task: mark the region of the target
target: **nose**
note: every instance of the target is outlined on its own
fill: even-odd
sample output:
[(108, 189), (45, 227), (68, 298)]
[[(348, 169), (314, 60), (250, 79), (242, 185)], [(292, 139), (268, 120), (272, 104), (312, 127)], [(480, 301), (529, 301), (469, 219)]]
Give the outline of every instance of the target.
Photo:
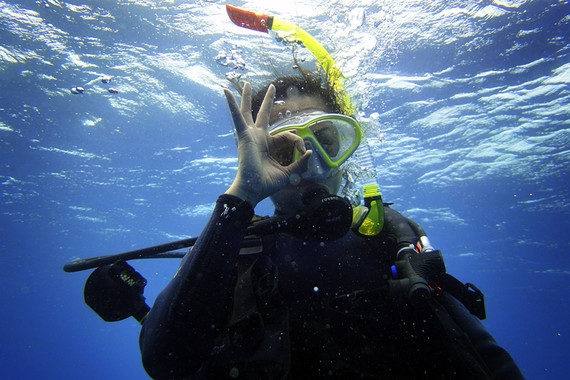
[(303, 173), (302, 177), (305, 178), (319, 179), (322, 178), (327, 177), (331, 169), (322, 158), (319, 150), (315, 148), (314, 144), (310, 141), (306, 140), (305, 142), (305, 146), (307, 150), (311, 149), (313, 153), (310, 157), (307, 170)]

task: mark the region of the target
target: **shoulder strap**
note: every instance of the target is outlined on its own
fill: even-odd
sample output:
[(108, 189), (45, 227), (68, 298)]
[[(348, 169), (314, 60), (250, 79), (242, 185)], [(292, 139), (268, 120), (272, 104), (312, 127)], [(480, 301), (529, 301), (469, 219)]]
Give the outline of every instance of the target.
[(218, 355), (217, 360), (208, 366), (213, 377), (219, 369), (238, 369), (240, 378), (283, 378), (288, 373), (290, 364), (289, 322), (288, 311), (278, 295), (278, 271), (274, 263), (265, 254), (241, 254), (236, 265), (237, 269), (237, 277), (234, 289), (232, 313), (227, 326), (224, 351), (222, 355)]
[(448, 338), (455, 348), (449, 351), (469, 369), (467, 373), (470, 379), (491, 379), (490, 370), (473, 343), (470, 339), (467, 332), (457, 323), (449, 310), (435, 300), (430, 302), (430, 306), (441, 327), (446, 333)]
[(255, 295), (253, 288), (251, 276), (253, 267), (256, 264), (258, 256), (254, 256), (256, 257), (240, 258), (237, 265), (237, 281), (234, 290), (232, 316), (231, 314), (230, 325), (234, 324), (239, 320), (250, 314), (256, 310), (257, 306)]

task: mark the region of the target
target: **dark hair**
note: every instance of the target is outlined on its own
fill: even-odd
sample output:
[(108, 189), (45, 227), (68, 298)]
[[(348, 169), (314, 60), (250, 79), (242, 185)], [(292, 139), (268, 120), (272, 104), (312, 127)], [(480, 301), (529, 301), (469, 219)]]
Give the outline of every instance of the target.
[(267, 90), (272, 83), (276, 88), (275, 100), (286, 100), (291, 88), (296, 88), (298, 95), (316, 95), (320, 97), (324, 100), (328, 112), (341, 113), (341, 108), (334, 90), (330, 87), (328, 83), (323, 84), (324, 79), (317, 75), (308, 75), (290, 76), (279, 78), (267, 84), (264, 88), (257, 92), (252, 97), (252, 113), (255, 120), (256, 118)]

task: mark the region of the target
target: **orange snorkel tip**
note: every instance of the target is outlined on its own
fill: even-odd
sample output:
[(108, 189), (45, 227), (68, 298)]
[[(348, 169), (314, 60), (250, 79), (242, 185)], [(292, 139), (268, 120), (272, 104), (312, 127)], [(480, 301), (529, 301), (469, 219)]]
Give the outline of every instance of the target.
[(254, 12), (239, 8), (226, 4), (227, 13), (231, 21), (238, 26), (257, 31), (268, 33), (271, 28), (274, 17), (263, 14), (259, 14)]

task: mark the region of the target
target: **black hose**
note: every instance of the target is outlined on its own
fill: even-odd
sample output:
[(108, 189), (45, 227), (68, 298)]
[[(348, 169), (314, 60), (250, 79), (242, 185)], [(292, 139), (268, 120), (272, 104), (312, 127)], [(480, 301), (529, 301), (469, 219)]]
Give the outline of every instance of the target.
[(179, 249), (191, 247), (195, 244), (197, 238), (189, 238), (173, 242), (158, 245), (117, 254), (111, 255), (100, 256), (72, 261), (64, 265), (63, 270), (66, 272), (76, 272), (99, 267), (103, 265), (111, 264), (119, 260), (127, 261), (129, 260), (147, 258), (178, 257), (180, 256), (157, 256), (157, 255)]
[[(117, 254), (100, 256), (84, 259), (75, 260), (64, 265), (63, 270), (66, 272), (76, 272), (100, 267), (100, 266), (112, 264), (120, 260), (127, 261), (137, 259), (181, 258), (188, 252), (170, 252), (179, 249), (192, 247), (196, 242), (198, 238), (190, 238), (186, 239), (135, 250)], [(241, 248), (248, 248), (260, 246), (261, 242), (258, 237), (250, 236), (246, 236), (241, 244)]]

